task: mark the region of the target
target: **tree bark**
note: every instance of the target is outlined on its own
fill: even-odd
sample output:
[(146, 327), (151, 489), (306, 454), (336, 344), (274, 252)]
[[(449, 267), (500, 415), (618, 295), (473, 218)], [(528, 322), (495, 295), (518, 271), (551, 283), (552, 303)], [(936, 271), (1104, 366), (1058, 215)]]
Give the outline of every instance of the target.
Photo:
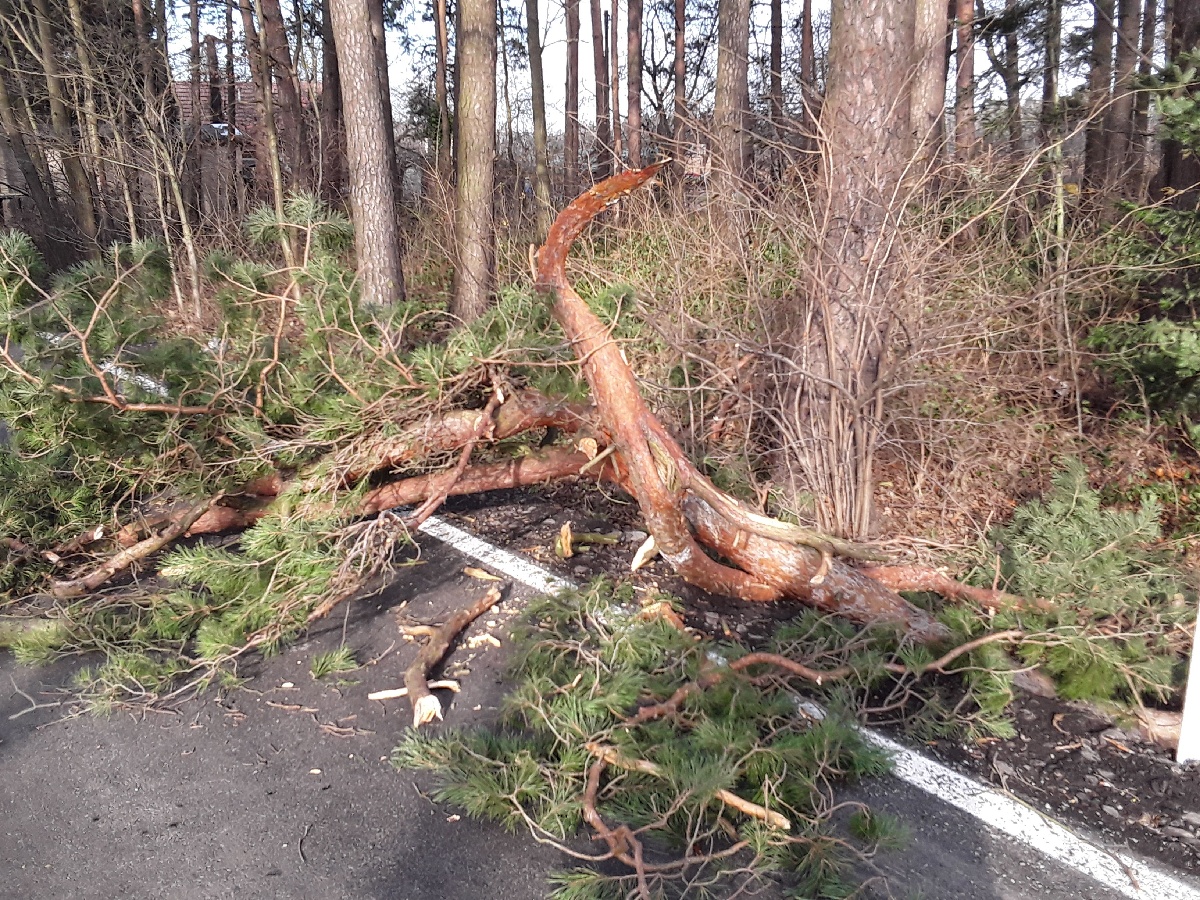
[(945, 114), (946, 78), (944, 51), (946, 36), (950, 28), (945, 0), (916, 0), (911, 111), (911, 127), (919, 175), (924, 175), (936, 168), (945, 138), (944, 118)]
[[(1131, 173), (1130, 180), (1135, 189), (1134, 197), (1143, 198), (1146, 194), (1146, 175), (1148, 164), (1146, 141), (1149, 130), (1150, 91), (1140, 90), (1135, 95), (1134, 115), (1127, 164)], [(1144, 82), (1151, 74), (1156, 41), (1157, 7), (1155, 0), (1144, 0), (1142, 19), (1140, 49), (1137, 71), (1139, 82)]]
[(448, 95), (448, 17), (447, 0), (436, 0), (434, 14), (436, 52), (435, 67), (435, 100), (438, 110), (438, 127), (436, 157), (438, 174), (444, 184), (448, 184), (452, 174), (451, 143), (451, 122)]
[(59, 67), (52, 23), (49, 17), (46, 0), (33, 0), (33, 10), (36, 18), (39, 56), (46, 84), (52, 130), (61, 148), (63, 164), (70, 190), (75, 221), (85, 241), (85, 253), (97, 259), (101, 250), (97, 242), (99, 235), (93, 200), (92, 180), (85, 168), (78, 152), (61, 73)]
[(368, 7), (371, 29), (373, 55), (384, 126), (384, 137), (388, 176), (393, 184), (393, 197), (401, 184), (401, 174), (398, 169), (396, 149), (394, 116), (392, 104), (389, 67), (386, 43), (386, 31), (384, 17), (384, 4), (387, 0), (369, 0)]
[(308, 188), (312, 184), (310, 151), (298, 76), (292, 63), (291, 50), (279, 0), (261, 0), (261, 34), (278, 87), (278, 97), (276, 122), (282, 124), (283, 142), (282, 149), (289, 163), (288, 182), (291, 186)]
[(721, 0), (718, 13), (718, 51), (713, 120), (713, 192), (716, 202), (715, 208), (722, 228), (730, 227), (736, 192), (741, 190), (745, 175), (744, 162), (744, 119), (748, 85), (748, 65), (750, 0)]
[(912, 58), (916, 8), (903, 0), (883, 0), (869, 8), (855, 0), (835, 0), (833, 12), (828, 85), (820, 123), (824, 140), (817, 182), (822, 193), (824, 232), (813, 244), (805, 303), (788, 311), (796, 374), (781, 374), (785, 384), (784, 409), (798, 409), (798, 418), (787, 420), (786, 444), (790, 470), (780, 473), (816, 496), (818, 523), (825, 530), (856, 537), (866, 536), (872, 529), (873, 462), (877, 439), (884, 363), (892, 312), (900, 300), (899, 274), (893, 261), (894, 231), (901, 210), (896, 193), (912, 153), (908, 71), (893, 61)]
[(369, 307), (387, 307), (404, 296), (393, 182), (386, 149), (391, 145), (390, 130), (385, 115), (376, 51), (373, 41), (367, 0), (331, 0), (330, 9), (341, 78), (346, 129), (350, 203), (358, 262), (358, 279), (363, 303)]
[(628, 0), (627, 19), (627, 94), (628, 164), (630, 168), (642, 168), (642, 105), (641, 100), (643, 76), (642, 31), (643, 0)]
[(465, 322), (473, 321), (487, 309), (493, 285), (495, 245), (493, 208), (494, 160), (496, 153), (496, 12), (493, 0), (460, 0), (458, 15), (459, 42), (457, 48), (459, 91), (456, 107), (458, 128), (455, 227), (456, 268), (450, 312)]
[(1141, 21), (1141, 0), (1118, 0), (1118, 20), (1115, 62), (1115, 80), (1113, 100), (1105, 118), (1105, 129), (1108, 135), (1107, 160), (1107, 183), (1111, 185), (1125, 198), (1131, 198), (1135, 187), (1129, 178), (1129, 152), (1131, 147), (1134, 123), (1134, 79), (1137, 67)]
[(345, 188), (346, 170), (344, 119), (340, 70), (338, 62), (336, 44), (329, 7), (331, 0), (322, 0), (322, 80), (320, 118), (322, 138), (321, 147), (321, 178), (322, 196), (331, 201), (341, 197)]
[(1042, 99), (1040, 135), (1042, 145), (1048, 147), (1056, 141), (1060, 133), (1059, 94), (1058, 88), (1061, 52), (1062, 0), (1047, 0), (1047, 15), (1044, 40), (1044, 66), (1042, 76)]
[[(1164, 140), (1160, 168), (1151, 185), (1151, 200), (1163, 199), (1164, 191), (1174, 209), (1195, 210), (1199, 193), (1197, 186), (1200, 182), (1200, 159), (1176, 140)], [(1168, 35), (1167, 59), (1174, 62), (1183, 53), (1200, 45), (1200, 0), (1175, 0), (1168, 14), (1171, 25)]]
[(612, 121), (612, 142), (614, 166), (613, 172), (621, 171), (623, 165), (623, 130), (621, 125), (619, 62), (617, 49), (619, 41), (618, 14), (619, 6), (617, 0), (612, 1), (611, 17), (605, 16), (609, 26), (608, 54), (610, 65), (610, 90)]
[(783, 22), (782, 0), (771, 0), (770, 5), (769, 89), (772, 131), (776, 140), (780, 139), (783, 133), (784, 104), (782, 74)]
[(537, 206), (537, 232), (539, 241), (545, 238), (553, 219), (551, 196), (548, 146), (543, 74), (543, 67), (538, 0), (526, 0), (527, 34), (533, 106), (535, 169), (534, 189)]
[(605, 29), (599, 0), (591, 0), (590, 6), (596, 107), (596, 123), (595, 146), (592, 156), (592, 176), (602, 178), (611, 173), (612, 144), (607, 57), (605, 50)]
[(580, 139), (579, 108), (579, 47), (580, 25), (579, 0), (565, 0), (567, 40), (564, 141), (564, 193), (570, 198), (579, 192), (579, 161)]
[[(538, 255), (538, 287), (553, 298), (553, 313), (567, 336), (590, 387), (604, 441), (616, 451), (607, 470), (635, 497), (659, 551), (685, 581), (712, 592), (758, 602), (793, 597), (858, 621), (887, 622), (903, 627), (915, 640), (934, 641), (948, 637), (948, 631), (925, 612), (914, 607), (883, 586), (832, 557), (832, 552), (855, 552), (851, 546), (812, 533), (754, 514), (710, 484), (648, 409), (639, 392), (637, 381), (605, 324), (600, 321), (568, 283), (564, 265), (571, 245), (591, 219), (616, 199), (650, 179), (661, 167), (658, 163), (640, 171), (628, 171), (610, 179), (575, 200), (558, 217)], [(701, 543), (739, 567), (718, 562), (706, 553)], [(873, 110), (873, 114), (888, 117), (888, 111)], [(908, 127), (905, 108), (901, 129)], [(888, 0), (897, 7), (903, 0)]]
[(977, 145), (975, 114), (975, 87), (974, 64), (975, 41), (974, 36), (974, 0), (958, 0), (956, 11), (956, 91), (955, 114), (955, 144), (956, 156), (961, 160), (968, 160), (974, 155)]
[(1110, 141), (1105, 126), (1105, 117), (1111, 97), (1111, 84), (1113, 69), (1114, 20), (1115, 0), (1094, 0), (1091, 64), (1088, 81), (1088, 102), (1089, 122), (1086, 133), (1084, 169), (1084, 182), (1093, 193), (1107, 190), (1107, 169)]
[(672, 131), (676, 158), (675, 165), (677, 171), (681, 170), (687, 153), (685, 142), (688, 115), (686, 75), (686, 0), (674, 0), (674, 26), (673, 33), (674, 45), (673, 68), (673, 127)]

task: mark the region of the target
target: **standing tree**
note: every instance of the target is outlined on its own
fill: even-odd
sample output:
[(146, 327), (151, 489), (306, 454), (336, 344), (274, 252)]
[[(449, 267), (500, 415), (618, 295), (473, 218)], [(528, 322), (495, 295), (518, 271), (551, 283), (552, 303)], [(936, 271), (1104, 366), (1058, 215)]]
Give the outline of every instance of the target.
[(629, 0), (627, 14), (627, 33), (628, 37), (627, 58), (627, 93), (628, 163), (631, 168), (640, 168), (642, 164), (642, 113), (641, 98), (643, 74), (642, 34), (643, 0)]
[(955, 114), (955, 147), (958, 158), (964, 161), (974, 155), (976, 145), (974, 56), (975, 52), (974, 25), (974, 0), (957, 0), (956, 11), (956, 91)]
[(538, 0), (526, 0), (528, 47), (532, 89), (535, 162), (535, 173), (534, 186), (537, 205), (537, 229), (539, 241), (544, 239), (553, 219), (551, 200), (546, 115), (543, 74), (543, 65)]
[(458, 133), (457, 148), (457, 182), (455, 220), (455, 270), (450, 312), (467, 323), (478, 318), (488, 307), (494, 273), (494, 247), (493, 184), (496, 149), (496, 106), (497, 18), (494, 0), (460, 0), (458, 12), (457, 73), (459, 90), (456, 104)]
[(686, 40), (686, 0), (674, 0), (674, 20), (673, 37), (674, 43), (673, 74), (673, 139), (678, 168), (683, 165), (683, 158), (686, 154), (685, 141), (685, 133), (687, 125)]
[(377, 307), (389, 306), (404, 295), (393, 181), (390, 170), (387, 149), (391, 144), (391, 127), (386, 119), (368, 6), (374, 0), (331, 0), (330, 9), (337, 52), (345, 118), (350, 204), (354, 227), (360, 289), (365, 305)]
[(853, 0), (834, 0), (828, 82), (819, 125), (823, 143), (817, 182), (822, 208), (823, 231), (813, 244), (809, 264), (811, 275), (802, 299), (783, 310), (790, 323), (790, 351), (794, 365), (784, 374), (783, 408), (797, 411), (784, 433), (789, 469), (781, 474), (799, 489), (801, 484), (815, 496), (821, 527), (848, 535), (865, 536), (872, 529), (873, 461), (878, 438), (881, 380), (893, 307), (899, 299), (893, 235), (901, 205), (897, 195), (911, 156), (910, 72), (893, 61), (913, 59), (915, 5), (902, 0), (883, 0), (869, 5)]
[(451, 124), (449, 108), (447, 72), (448, 68), (448, 29), (447, 0), (435, 0), (434, 21), (436, 50), (435, 73), (435, 95), (438, 112), (437, 152), (436, 156), (438, 176), (447, 184), (451, 175)]
[(1134, 196), (1129, 190), (1133, 186), (1128, 178), (1134, 121), (1134, 81), (1138, 60), (1141, 10), (1141, 0), (1119, 0), (1117, 38), (1115, 61), (1115, 82), (1113, 99), (1105, 118), (1105, 129), (1108, 134), (1107, 161), (1107, 181), (1128, 197)]
[(717, 202), (717, 211), (723, 227), (727, 224), (735, 192), (739, 190), (744, 176), (744, 120), (748, 86), (748, 65), (750, 0), (720, 0), (718, 16), (718, 51), (713, 123), (714, 196)]
[(593, 177), (605, 177), (611, 173), (611, 128), (607, 56), (605, 50), (605, 28), (599, 0), (591, 0), (590, 6), (596, 104), (596, 129), (592, 168)]
[(911, 126), (917, 160), (923, 170), (935, 166), (945, 138), (944, 120), (946, 88), (946, 72), (945, 45), (949, 27), (948, 8), (945, 0), (917, 0), (916, 9), (913, 63), (914, 71), (911, 94)]
[(579, 108), (579, 45), (580, 25), (579, 0), (565, 0), (567, 41), (564, 141), (564, 193), (570, 197), (579, 192), (579, 174), (578, 170), (580, 141)]
[(1110, 136), (1105, 127), (1105, 117), (1111, 98), (1111, 84), (1113, 68), (1114, 26), (1115, 0), (1095, 0), (1091, 62), (1088, 80), (1088, 103), (1089, 121), (1086, 134), (1084, 169), (1084, 181), (1093, 192), (1106, 190), (1108, 152)]

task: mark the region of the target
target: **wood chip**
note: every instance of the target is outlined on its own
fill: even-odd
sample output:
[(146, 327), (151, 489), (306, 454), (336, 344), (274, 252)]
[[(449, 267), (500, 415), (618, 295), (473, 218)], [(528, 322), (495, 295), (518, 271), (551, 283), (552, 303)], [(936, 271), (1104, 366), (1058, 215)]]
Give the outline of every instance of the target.
[[(384, 700), (400, 698), (409, 696), (407, 687), (392, 689), (387, 689), (367, 694), (369, 700)], [(461, 686), (459, 682), (454, 680), (441, 680), (427, 683), (430, 690), (445, 689), (457, 693), (461, 692)]]
[(464, 574), (468, 575), (469, 577), (484, 581), (499, 582), (502, 578), (482, 569), (468, 566), (463, 569)]

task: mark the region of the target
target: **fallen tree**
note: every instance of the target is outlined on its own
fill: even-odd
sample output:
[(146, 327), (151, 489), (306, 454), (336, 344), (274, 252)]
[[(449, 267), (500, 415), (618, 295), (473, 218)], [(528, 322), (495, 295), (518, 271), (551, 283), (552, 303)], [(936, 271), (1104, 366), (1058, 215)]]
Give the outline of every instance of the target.
[[(638, 502), (653, 547), (685, 581), (712, 593), (752, 601), (794, 600), (859, 623), (895, 625), (914, 641), (929, 643), (949, 638), (948, 628), (898, 594), (905, 589), (930, 590), (995, 608), (1020, 601), (999, 591), (970, 588), (924, 569), (887, 567), (877, 579), (860, 563), (884, 561), (868, 548), (765, 516), (711, 484), (648, 407), (609, 324), (603, 323), (569, 284), (565, 263), (574, 242), (599, 213), (657, 175), (658, 164), (612, 177), (576, 198), (558, 217), (538, 255), (537, 286), (565, 334), (591, 392), (592, 403), (567, 402), (529, 389), (509, 390), (501, 374), (493, 377), (488, 401), (479, 409), (436, 410), (393, 433), (358, 441), (297, 472), (276, 471), (209, 501), (175, 503), (114, 531), (96, 527), (48, 552), (60, 568), (69, 556), (106, 539), (119, 549), (89, 572), (53, 581), (50, 593), (63, 600), (98, 588), (113, 576), (176, 538), (245, 528), (278, 510), (281, 496), (306, 496), (305, 514), (369, 516), (399, 505), (422, 504), (404, 523), (412, 528), (449, 496), (532, 485), (565, 478), (583, 477), (613, 482)], [(537, 430), (552, 429), (571, 436), (572, 446), (555, 445), (516, 459), (478, 463), (470, 461), (475, 448)], [(380, 476), (443, 455), (457, 453), (454, 467), (391, 480)], [(329, 494), (330, 481), (343, 492), (371, 483), (348, 503)], [(177, 415), (210, 415), (218, 408), (211, 401), (202, 408), (175, 409)], [(104, 397), (115, 396), (113, 385), (102, 379)], [(253, 402), (261, 409), (263, 374)]]

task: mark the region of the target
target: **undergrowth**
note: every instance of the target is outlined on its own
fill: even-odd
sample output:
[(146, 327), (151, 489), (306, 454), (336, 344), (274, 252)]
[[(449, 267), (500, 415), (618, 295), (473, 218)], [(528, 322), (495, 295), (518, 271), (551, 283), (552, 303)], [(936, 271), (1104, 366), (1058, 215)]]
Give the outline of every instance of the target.
[[(694, 638), (639, 608), (629, 587), (600, 583), (533, 602), (516, 637), (515, 688), (506, 699), (499, 729), (433, 733), (410, 731), (392, 756), (395, 766), (431, 770), (438, 782), (436, 797), (469, 813), (566, 849), (577, 860), (600, 860), (595, 847), (578, 840), (589, 803), (609, 829), (628, 828), (644, 847), (646, 881), (652, 897), (720, 897), (776, 880), (795, 898), (851, 897), (859, 880), (854, 861), (899, 838), (891, 821), (856, 802), (837, 802), (837, 789), (888, 770), (886, 760), (840, 714), (813, 712), (783, 678), (764, 681), (732, 673), (684, 700), (678, 715), (638, 724), (629, 718), (641, 704), (664, 700), (680, 687), (721, 668), (743, 651), (739, 647)], [(624, 897), (636, 890), (638, 873), (591, 865), (553, 875), (554, 899), (577, 900)], [(789, 819), (790, 831), (742, 814), (717, 796), (722, 789)], [(587, 775), (607, 747), (620, 762), (605, 764), (594, 799), (587, 795)]]

